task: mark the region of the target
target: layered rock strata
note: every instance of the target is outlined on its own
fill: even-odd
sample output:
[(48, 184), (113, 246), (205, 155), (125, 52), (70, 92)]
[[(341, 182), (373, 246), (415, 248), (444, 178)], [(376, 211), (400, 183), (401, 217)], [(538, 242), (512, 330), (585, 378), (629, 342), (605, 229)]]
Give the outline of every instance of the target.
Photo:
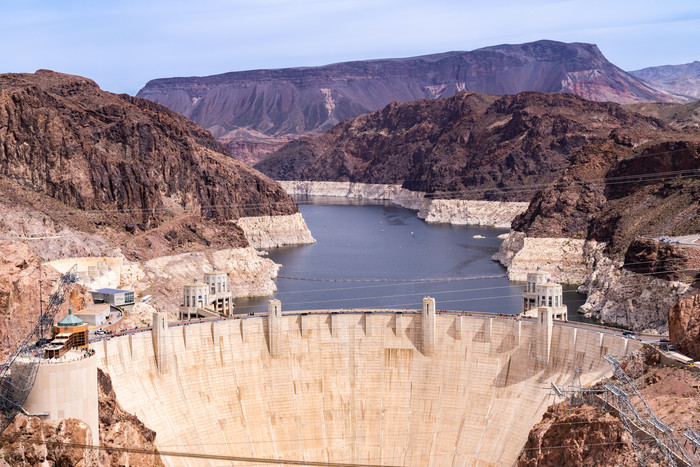
[(528, 272), (539, 270), (550, 273), (553, 281), (562, 283), (575, 284), (580, 284), (587, 278), (592, 271), (592, 264), (586, 260), (584, 252), (586, 247), (593, 247), (581, 239), (561, 238), (539, 238), (527, 237), (524, 233), (512, 231), (502, 244), (498, 252), (494, 255), (493, 260), (498, 261), (508, 268), (508, 279), (514, 281), (525, 281)]
[(528, 203), (491, 201), (434, 199), (426, 197), (426, 193), (411, 191), (394, 184), (373, 184), (346, 182), (287, 181), (279, 182), (288, 193), (294, 195), (340, 197), (370, 200), (387, 200), (406, 208), (418, 211), (418, 217), (429, 223), (447, 223), (455, 225), (484, 225), (505, 228), (509, 227), (514, 218), (526, 210)]
[(159, 257), (142, 263), (143, 278), (135, 284), (135, 288), (145, 294), (151, 294), (159, 298), (153, 302), (159, 306), (166, 306), (169, 310), (181, 304), (183, 286), (203, 277), (204, 272), (211, 272), (214, 267), (229, 274), (229, 285), (235, 297), (255, 297), (272, 295), (277, 290), (273, 280), (277, 275), (280, 266), (269, 259), (261, 257), (253, 247), (205, 252), (198, 252)]
[(242, 217), (237, 220), (237, 224), (243, 231), (250, 245), (257, 249), (265, 249), (274, 248), (287, 245), (298, 245), (316, 243), (300, 213), (290, 215), (284, 216), (268, 216)]
[(361, 114), (377, 110), (392, 102), (406, 102), (421, 99), (445, 98), (465, 90), (491, 94), (513, 94), (524, 91), (558, 92), (573, 93), (590, 100), (624, 102), (666, 101), (673, 98), (655, 90), (611, 64), (594, 44), (554, 42), (544, 40), (525, 44), (492, 46), (472, 51), (457, 51), (417, 57), (350, 62), (314, 67), (243, 71), (203, 77), (162, 78), (149, 81), (137, 95), (167, 106), (200, 124), (226, 145), (234, 156), (244, 160), (258, 160), (276, 149), (275, 145), (301, 135), (323, 133), (334, 125)]

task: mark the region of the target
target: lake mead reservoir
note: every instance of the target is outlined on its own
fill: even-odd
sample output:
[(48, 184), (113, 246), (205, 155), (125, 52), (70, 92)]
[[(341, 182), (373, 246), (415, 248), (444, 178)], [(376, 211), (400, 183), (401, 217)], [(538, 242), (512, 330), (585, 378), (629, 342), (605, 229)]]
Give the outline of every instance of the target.
[[(278, 290), (274, 298), (281, 300), (283, 310), (308, 310), (365, 308), (414, 309), (419, 307), (423, 297), (430, 296), (436, 299), (438, 309), (513, 314), (520, 311), (523, 286), (508, 281), (505, 268), (491, 259), (503, 240), (497, 237), (509, 231), (490, 227), (429, 224), (417, 218), (416, 212), (389, 203), (348, 200), (343, 198), (314, 197), (297, 199), (302, 214), (317, 243), (311, 245), (277, 248), (269, 251), (269, 258), (283, 266), (276, 281)], [(236, 313), (266, 312), (269, 297), (236, 300)], [(566, 287), (564, 297), (573, 319), (582, 316), (574, 311), (583, 300), (573, 287)]]

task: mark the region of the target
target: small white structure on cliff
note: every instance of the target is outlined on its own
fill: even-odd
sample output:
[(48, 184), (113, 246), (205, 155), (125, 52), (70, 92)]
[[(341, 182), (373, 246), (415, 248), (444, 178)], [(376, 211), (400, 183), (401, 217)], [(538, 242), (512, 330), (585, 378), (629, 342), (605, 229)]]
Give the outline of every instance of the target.
[(232, 316), (234, 307), (232, 291), (229, 288), (228, 277), (227, 273), (217, 271), (215, 267), (213, 272), (204, 274), (204, 282), (200, 283), (196, 278), (193, 283), (184, 286), (183, 295), (183, 302), (179, 309), (179, 319), (187, 319), (207, 317)]
[(567, 307), (563, 302), (563, 293), (561, 284), (551, 282), (551, 276), (547, 272), (539, 271), (527, 273), (527, 280), (526, 289), (523, 293), (523, 302), (522, 315), (529, 317), (538, 317), (538, 308), (543, 307), (549, 308), (553, 319), (567, 321)]

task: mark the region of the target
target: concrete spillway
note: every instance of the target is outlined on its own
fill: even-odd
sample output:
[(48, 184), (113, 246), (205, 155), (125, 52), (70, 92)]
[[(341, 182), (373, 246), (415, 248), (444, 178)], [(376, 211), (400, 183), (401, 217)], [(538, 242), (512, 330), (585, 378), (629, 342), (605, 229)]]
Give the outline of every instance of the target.
[[(440, 314), (427, 323), (425, 313), (342, 313), (280, 314), (273, 324), (267, 316), (167, 328), (109, 340), (95, 345), (101, 368), (110, 373), (119, 402), (156, 432), (159, 450), (233, 456), (388, 465), (512, 465), (532, 428), (553, 401), (549, 382), (564, 386), (572, 381), (574, 364), (580, 367), (582, 385), (590, 384), (610, 373), (603, 354), (622, 355), (638, 347), (638, 343), (607, 334), (535, 321)], [(174, 465), (223, 465), (222, 460), (163, 458)]]

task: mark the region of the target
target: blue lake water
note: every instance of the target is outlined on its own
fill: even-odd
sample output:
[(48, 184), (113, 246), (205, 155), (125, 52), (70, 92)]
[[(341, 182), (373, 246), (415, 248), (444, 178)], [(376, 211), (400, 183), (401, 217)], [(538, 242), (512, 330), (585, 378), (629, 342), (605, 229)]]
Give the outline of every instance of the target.
[[(503, 241), (497, 236), (508, 230), (488, 227), (428, 224), (417, 218), (416, 212), (387, 203), (368, 203), (336, 198), (298, 198), (300, 210), (317, 243), (312, 245), (286, 247), (269, 250), (269, 258), (283, 266), (276, 281), (278, 291), (273, 298), (280, 299), (283, 310), (303, 310), (363, 308), (419, 309), (424, 296), (435, 297), (437, 310), (451, 310), (514, 314), (520, 311), (523, 283), (508, 282), (505, 268), (490, 259)], [(236, 299), (236, 313), (262, 312), (267, 310), (267, 301), (271, 297), (250, 299)], [(574, 311), (584, 300), (572, 287), (567, 287), (563, 301), (569, 306), (570, 318), (579, 319), (580, 315)]]

